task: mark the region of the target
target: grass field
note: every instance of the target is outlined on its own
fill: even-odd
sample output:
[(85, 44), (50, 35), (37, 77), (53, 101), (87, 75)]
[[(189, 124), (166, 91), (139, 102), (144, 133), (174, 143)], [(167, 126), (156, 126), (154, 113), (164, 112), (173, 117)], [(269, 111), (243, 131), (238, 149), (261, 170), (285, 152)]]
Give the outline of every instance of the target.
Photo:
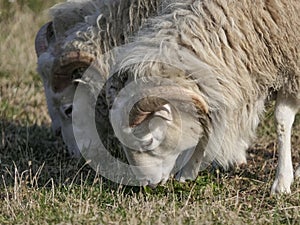
[[(83, 161), (69, 158), (61, 140), (57, 140), (51, 133), (43, 91), (42, 83), (36, 71), (36, 58), (34, 50), (34, 36), (38, 29), (47, 19), (47, 13), (42, 11), (51, 5), (56, 1), (28, 0), (12, 1), (0, 0), (0, 163), (0, 224), (244, 224), (300, 224), (300, 182), (296, 181), (292, 186), (292, 195), (270, 196), (270, 189), (275, 173), (275, 168), (277, 161), (275, 135), (272, 123), (273, 116), (270, 110), (266, 114), (266, 118), (258, 129), (258, 140), (248, 152), (248, 164), (245, 168), (235, 169), (228, 172), (221, 172), (217, 170), (208, 169), (200, 173), (196, 181), (182, 184), (172, 180), (165, 185), (154, 189), (120, 186), (103, 179)], [(293, 142), (293, 155), (295, 166), (300, 162), (300, 120), (299, 114), (294, 125)]]

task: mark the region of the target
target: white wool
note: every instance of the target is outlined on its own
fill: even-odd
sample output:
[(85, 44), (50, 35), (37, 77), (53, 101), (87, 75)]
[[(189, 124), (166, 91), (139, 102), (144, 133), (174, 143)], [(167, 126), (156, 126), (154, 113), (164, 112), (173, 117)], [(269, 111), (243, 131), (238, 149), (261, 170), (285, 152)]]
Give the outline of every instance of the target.
[[(210, 159), (216, 159), (225, 169), (231, 164), (238, 164), (246, 161), (246, 151), (255, 136), (255, 129), (264, 110), (264, 105), (270, 94), (280, 89), (289, 94), (298, 93), (300, 80), (300, 61), (297, 49), (300, 39), (296, 31), (300, 23), (298, 13), (300, 9), (300, 2), (287, 0), (270, 2), (262, 0), (252, 1), (248, 0), (238, 1), (230, 1), (220, 0), (216, 1), (196, 0), (183, 1), (177, 0), (170, 5), (163, 15), (149, 19), (144, 28), (139, 31), (139, 36), (127, 47), (128, 51), (118, 57), (122, 59), (120, 64), (115, 66), (114, 71), (130, 71), (136, 78), (143, 77), (160, 76), (173, 80), (172, 72), (162, 71), (161, 62), (184, 70), (186, 74), (182, 79), (182, 85), (186, 83), (186, 79), (195, 81), (199, 89), (194, 92), (204, 96), (210, 108), (210, 117), (212, 121), (212, 129), (209, 137), (216, 140), (208, 143), (205, 154)], [(215, 146), (222, 139), (221, 150)], [(225, 133), (220, 131), (224, 124), (226, 129)]]

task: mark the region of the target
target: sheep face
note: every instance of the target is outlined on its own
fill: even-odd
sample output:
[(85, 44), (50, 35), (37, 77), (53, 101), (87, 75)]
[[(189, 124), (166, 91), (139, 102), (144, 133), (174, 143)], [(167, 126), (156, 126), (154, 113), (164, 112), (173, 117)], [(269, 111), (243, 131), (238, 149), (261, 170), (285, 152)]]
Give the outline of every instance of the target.
[[(195, 150), (200, 140), (207, 135), (207, 126), (201, 118), (207, 117), (207, 106), (204, 100), (191, 91), (180, 87), (168, 84), (170, 82), (160, 78), (157, 82), (153, 77), (151, 82), (140, 79), (130, 83), (120, 91), (114, 101), (110, 111), (110, 120), (115, 133), (122, 145), (131, 168), (140, 184), (154, 186), (160, 183), (166, 182), (170, 176), (177, 174), (189, 161)], [(158, 83), (163, 86), (154, 86)]]
[(67, 146), (69, 154), (75, 157), (80, 157), (80, 152), (77, 146), (76, 141), (74, 137), (72, 121), (73, 101), (74, 94), (76, 89), (76, 87), (72, 85), (71, 85), (67, 87), (60, 93), (56, 93), (51, 96), (54, 103), (53, 107), (56, 111), (56, 115), (59, 120), (60, 127), (60, 131), (59, 135), (61, 135), (64, 141)]
[(81, 78), (86, 69), (88, 68), (96, 56), (81, 49), (79, 44), (74, 45), (76, 35), (71, 34), (62, 41), (57, 38), (54, 33), (52, 22), (49, 22), (41, 28), (36, 37), (36, 51), (38, 58), (38, 71), (41, 76), (43, 81), (49, 114), (52, 121), (52, 129), (55, 133), (58, 136), (62, 135), (64, 141), (67, 145), (69, 153), (78, 158), (80, 155), (73, 133), (72, 122), (73, 98), (76, 90), (77, 82), (76, 80)]
[[(156, 186), (159, 183), (165, 183), (170, 176), (178, 172), (187, 162), (195, 149), (199, 139), (203, 134), (202, 128), (195, 118), (185, 114), (182, 121), (177, 114), (166, 105), (160, 110), (156, 112), (149, 118), (140, 125), (136, 127), (132, 130), (132, 134), (140, 139), (139, 149), (133, 149), (124, 145), (124, 149), (129, 163), (133, 165), (132, 169), (138, 180), (144, 185)], [(183, 123), (185, 127), (181, 127)]]
[[(73, 100), (77, 85), (77, 82), (71, 78), (73, 74), (66, 73), (66, 78), (60, 79), (52, 74), (51, 73), (50, 80), (50, 85), (44, 85), (45, 89), (46, 97), (48, 105), (49, 114), (52, 120), (52, 130), (55, 132), (56, 136), (62, 136), (64, 142), (67, 146), (68, 151), (71, 156), (76, 157), (80, 157), (80, 152), (77, 146), (75, 138), (74, 139), (72, 120), (73, 104)], [(62, 90), (58, 92), (56, 84), (63, 85)], [(79, 76), (78, 72), (76, 76)]]

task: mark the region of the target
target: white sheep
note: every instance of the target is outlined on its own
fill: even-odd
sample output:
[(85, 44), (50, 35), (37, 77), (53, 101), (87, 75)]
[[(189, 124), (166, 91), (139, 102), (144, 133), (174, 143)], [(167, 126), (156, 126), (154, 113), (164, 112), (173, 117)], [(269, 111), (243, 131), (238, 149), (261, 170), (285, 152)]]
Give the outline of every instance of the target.
[[(38, 60), (38, 71), (43, 80), (48, 109), (52, 122), (52, 128), (58, 136), (61, 133), (70, 153), (75, 156), (79, 157), (80, 153), (73, 134), (72, 121), (73, 99), (77, 84), (73, 81), (80, 78), (84, 72), (97, 57), (102, 68), (103, 76), (108, 76), (106, 69), (108, 63), (98, 57), (104, 53), (117, 46), (128, 42), (131, 35), (138, 30), (144, 19), (151, 15), (158, 13), (160, 6), (160, 0), (113, 0), (109, 1), (105, 0), (72, 0), (54, 6), (50, 11), (52, 20), (43, 26), (37, 34), (35, 43)], [(103, 130), (107, 121), (103, 118)], [(105, 109), (103, 114), (106, 114)]]
[[(246, 151), (255, 137), (255, 130), (264, 111), (264, 104), (276, 96), (275, 118), (277, 127), (279, 156), (276, 177), (271, 190), (272, 193), (289, 193), (294, 178), (291, 154), (291, 130), (295, 115), (300, 108), (300, 53), (299, 49), (300, 37), (300, 1), (292, 0), (175, 0), (166, 9), (163, 14), (149, 19), (137, 36), (125, 49), (124, 53), (118, 55), (120, 63), (113, 66), (114, 76), (110, 77), (106, 93), (109, 99), (111, 123), (124, 148), (129, 163), (135, 166), (134, 172), (143, 185), (156, 185), (165, 181), (174, 173), (179, 180), (195, 179), (201, 166), (214, 160), (226, 169), (230, 166), (246, 162)], [(139, 92), (134, 100), (129, 90), (135, 86)], [(296, 176), (300, 175), (299, 167), (296, 171)], [(126, 90), (126, 85), (132, 85)], [(132, 140), (138, 140), (135, 145)]]

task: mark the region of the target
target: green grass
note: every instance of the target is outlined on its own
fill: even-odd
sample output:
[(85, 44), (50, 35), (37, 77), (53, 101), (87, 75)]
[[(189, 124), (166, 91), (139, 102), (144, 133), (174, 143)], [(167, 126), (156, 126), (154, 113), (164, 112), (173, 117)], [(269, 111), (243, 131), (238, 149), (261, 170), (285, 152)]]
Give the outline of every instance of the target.
[[(43, 10), (54, 2), (41, 1), (18, 1), (11, 3), (5, 0), (0, 0), (0, 60), (0, 224), (243, 224), (298, 224), (300, 220), (300, 184), (297, 180), (292, 186), (292, 195), (270, 196), (270, 189), (275, 172), (276, 160), (276, 147), (272, 113), (267, 113), (267, 118), (259, 128), (257, 141), (249, 151), (248, 158), (248, 165), (243, 168), (237, 168), (228, 172), (224, 172), (210, 168), (200, 173), (196, 181), (188, 182), (184, 184), (171, 180), (165, 185), (155, 189), (119, 186), (101, 177), (82, 160), (73, 159), (68, 156), (61, 140), (57, 140), (52, 134), (49, 125), (50, 121), (47, 112), (42, 84), (36, 72), (36, 58), (34, 50), (34, 37), (39, 27), (48, 19)], [(293, 146), (293, 154), (294, 162), (299, 162), (300, 142), (300, 117), (298, 116), (294, 125)]]

